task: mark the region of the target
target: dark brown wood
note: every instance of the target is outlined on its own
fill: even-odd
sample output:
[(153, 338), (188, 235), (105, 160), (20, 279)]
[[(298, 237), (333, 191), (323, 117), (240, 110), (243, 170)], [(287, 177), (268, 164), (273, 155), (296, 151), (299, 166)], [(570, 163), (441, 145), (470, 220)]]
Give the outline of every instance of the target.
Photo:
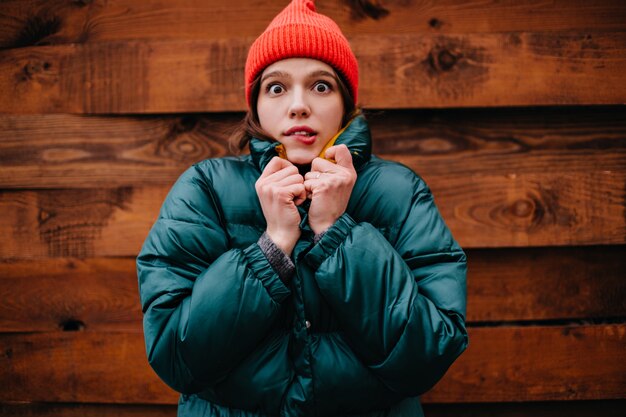
[[(234, 2), (226, 0), (172, 0), (165, 3), (155, 0), (142, 1), (120, 0), (114, 2), (88, 1), (5, 0), (0, 7), (0, 47), (15, 47), (46, 44), (81, 43), (137, 39), (204, 39), (233, 36), (256, 36), (262, 32), (273, 18), (288, 2), (280, 0), (265, 1), (262, 7), (250, 0)], [(510, 4), (506, 2), (449, 0), (430, 3), (419, 2), (365, 1), (332, 1), (318, 2), (316, 10), (333, 18), (347, 35), (415, 33), (423, 34), (440, 33), (580, 30), (623, 30), (626, 19), (626, 8), (622, 2), (613, 0), (592, 2), (578, 1), (525, 2)], [(375, 7), (356, 7), (361, 2)]]
[(139, 404), (135, 405), (127, 404), (120, 405), (112, 404), (76, 404), (54, 403), (0, 403), (0, 415), (18, 417), (176, 417), (177, 413), (177, 405), (143, 405)]
[[(626, 291), (624, 246), (605, 247), (502, 249), (494, 250), (468, 250), (468, 323), (534, 322), (542, 320), (567, 320), (612, 319), (626, 317)], [(47, 332), (66, 328), (93, 331), (141, 331), (142, 319), (134, 258), (100, 258), (83, 260), (72, 258), (45, 258), (40, 260), (0, 261), (0, 311), (0, 332)]]
[(81, 258), (99, 256), (135, 256), (139, 251), (144, 240), (157, 217), (160, 206), (168, 191), (168, 187), (135, 189), (126, 187), (112, 189), (90, 189), (31, 191), (21, 192), (0, 191), (0, 231), (5, 234), (5, 239), (0, 240), (0, 258), (18, 258), (77, 257)]
[(466, 250), (468, 261), (467, 291), (468, 297), (467, 318), (468, 322), (491, 322), (617, 318), (626, 318), (626, 265), (626, 246), (600, 246), (573, 248), (534, 248), (514, 249)]
[(575, 400), (594, 399), (623, 399), (626, 382), (626, 324), (612, 325), (580, 326), (470, 328), (470, 346), (458, 361), (454, 363), (442, 381), (431, 391), (422, 397), (425, 402), (441, 403), (448, 402), (471, 402)]
[[(468, 178), (456, 176), (425, 177), (431, 188), (443, 217), (463, 248), (489, 247), (562, 246), (626, 243), (626, 220), (623, 215), (626, 173), (557, 174), (546, 174), (475, 177), (471, 183)], [(84, 257), (133, 256), (137, 254), (170, 188), (166, 186), (135, 188), (128, 187), (77, 190), (0, 191), (0, 232), (4, 238), (0, 243), (0, 258)]]
[(599, 106), (595, 107), (506, 108), (492, 109), (462, 109), (366, 112), (371, 127), (374, 153), (382, 157), (402, 162), (423, 175), (445, 175), (456, 174), (468, 176), (493, 174), (550, 173), (604, 171), (626, 171), (626, 106)]
[(54, 114), (50, 115), (5, 115), (0, 117), (0, 188), (101, 187), (172, 183), (191, 164), (207, 158), (229, 155), (227, 137), (242, 118), (243, 114), (225, 114), (211, 115), (112, 117)]
[(605, 401), (581, 401), (526, 403), (464, 404), (425, 404), (423, 408), (427, 417), (484, 417), (488, 416), (509, 417), (554, 417), (559, 416), (580, 417), (596, 417), (600, 415), (607, 417), (623, 417), (626, 406), (626, 400), (607, 400)]
[(475, 175), (469, 178), (453, 176), (424, 176), (431, 189), (443, 217), (462, 247), (470, 248), (483, 247), (566, 246), (574, 245), (621, 244), (626, 242), (626, 220), (623, 215), (626, 196), (626, 172), (607, 172), (544, 174)]
[[(623, 411), (626, 406), (626, 400), (601, 400), (599, 401), (545, 402), (533, 403), (493, 403), (471, 404), (424, 404), (423, 408), (427, 417), (482, 417), (487, 416), (510, 417), (553, 417), (565, 415), (572, 417), (596, 417), (600, 414), (604, 417), (623, 417)], [(20, 403), (0, 404), (0, 414), (5, 416), (22, 417), (176, 417), (176, 405), (132, 405), (86, 404), (42, 403)]]
[(135, 258), (62, 259), (49, 259), (34, 261), (0, 261), (0, 299), (4, 300), (0, 307), (0, 332), (36, 332), (72, 329), (95, 331), (142, 331), (142, 316), (135, 262)]
[[(626, 381), (626, 352), (623, 348), (626, 337), (626, 324), (616, 325), (470, 328), (470, 347), (452, 367), (442, 381), (429, 393), (423, 397), (425, 402), (437, 403), (609, 399), (623, 398)], [(97, 333), (77, 332), (30, 334), (0, 334), (0, 365), (5, 371), (0, 374), (0, 384), (5, 388), (0, 391), (0, 401), (85, 402), (118, 403), (175, 404), (177, 395), (158, 380), (147, 364), (142, 333)]]
[[(626, 85), (622, 71), (626, 63), (626, 32), (532, 32), (499, 34), (424, 35), (420, 34), (356, 35), (350, 39), (360, 64), (359, 103), (368, 108), (494, 107), (522, 105), (623, 104), (626, 100)], [(11, 99), (0, 102), (0, 112), (17, 113), (158, 113), (244, 110), (243, 71), (247, 51), (253, 37), (212, 40), (154, 41), (126, 41), (20, 48), (2, 51), (0, 55), (0, 94)]]
[(179, 395), (160, 381), (147, 362), (142, 332), (126, 333), (97, 333), (84, 331), (32, 334), (0, 334), (0, 365), (3, 370), (0, 374), (0, 385), (4, 387), (0, 395), (0, 401), (70, 402), (103, 403), (169, 404), (176, 404)]
[[(454, 174), (467, 177), (490, 174), (550, 173), (604, 171), (626, 171), (626, 106), (611, 107), (508, 109), (481, 109), (366, 112), (372, 131), (374, 153), (382, 157), (402, 162), (425, 176)], [(227, 139), (244, 114), (236, 113), (207, 115), (111, 117), (55, 114), (47, 115), (0, 115), (0, 188), (55, 188), (129, 186), (171, 183), (190, 165), (200, 160), (229, 154)]]

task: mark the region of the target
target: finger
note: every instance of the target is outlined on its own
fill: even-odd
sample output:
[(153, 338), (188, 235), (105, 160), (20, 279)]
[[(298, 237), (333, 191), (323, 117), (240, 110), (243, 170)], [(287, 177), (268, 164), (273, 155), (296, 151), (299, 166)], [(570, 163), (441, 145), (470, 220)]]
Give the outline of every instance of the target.
[(263, 171), (260, 177), (267, 177), (281, 170), (290, 166), (294, 166), (290, 162), (285, 159), (276, 156), (272, 158)]
[(337, 170), (337, 165), (334, 163), (319, 157), (314, 159), (313, 160), (311, 166), (311, 172), (331, 173)]
[(305, 180), (303, 184), (307, 192), (312, 193), (317, 186), (321, 183), (318, 179), (313, 179), (309, 180)]
[(303, 184), (292, 184), (292, 185), (284, 187), (284, 191), (289, 195), (289, 201), (292, 201), (297, 204), (298, 201), (303, 199), (306, 195), (306, 191)]
[(310, 171), (305, 174), (304, 178), (305, 182), (307, 180), (319, 179), (322, 176), (323, 172), (317, 171)]
[[(304, 182), (304, 178), (298, 173), (292, 175), (290, 175), (275, 182), (271, 182), (274, 184), (281, 187), (288, 186), (294, 184), (301, 184)], [(268, 181), (270, 180), (268, 177)]]
[(326, 150), (325, 157), (329, 159), (334, 159), (338, 165), (347, 168), (353, 168), (353, 163), (352, 156), (349, 150), (345, 144), (330, 147)]
[(279, 182), (284, 179), (294, 175), (301, 177), (298, 170), (294, 165), (290, 165), (285, 167), (280, 170), (269, 175), (263, 178), (263, 181), (267, 183), (274, 183)]
[(305, 189), (300, 193), (300, 194), (295, 196), (294, 200), (294, 204), (297, 205), (299, 205), (303, 203), (307, 198), (307, 194), (308, 194)]

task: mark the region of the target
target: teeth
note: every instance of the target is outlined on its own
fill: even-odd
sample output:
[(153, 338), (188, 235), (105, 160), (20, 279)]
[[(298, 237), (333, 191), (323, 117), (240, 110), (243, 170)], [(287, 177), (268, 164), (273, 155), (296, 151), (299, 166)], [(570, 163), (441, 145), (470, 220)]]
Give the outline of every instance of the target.
[(292, 133), (295, 135), (301, 135), (310, 136), (311, 134), (311, 133), (304, 131), (300, 131)]

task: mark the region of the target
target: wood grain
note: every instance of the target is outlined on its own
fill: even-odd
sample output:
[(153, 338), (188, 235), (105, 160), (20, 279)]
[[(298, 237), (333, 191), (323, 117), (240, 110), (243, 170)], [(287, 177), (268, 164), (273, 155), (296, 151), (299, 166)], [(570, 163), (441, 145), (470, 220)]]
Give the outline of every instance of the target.
[[(413, 34), (357, 35), (350, 39), (360, 67), (359, 103), (367, 108), (493, 107), (524, 105), (622, 104), (626, 102), (626, 85), (623, 81), (623, 69), (626, 64), (626, 32), (531, 32), (501, 34), (417, 35)], [(235, 111), (244, 110), (243, 71), (247, 49), (253, 38), (223, 38), (215, 40), (153, 41), (127, 41), (20, 48), (1, 51), (0, 56), (0, 94), (13, 99), (0, 102), (0, 113), (161, 113)]]
[[(596, 417), (600, 415), (607, 417), (623, 417), (623, 410), (626, 405), (626, 400), (601, 400), (595, 401), (550, 402), (524, 403), (492, 403), (470, 404), (424, 404), (425, 415), (429, 417), (456, 417), (460, 416), (473, 417), (495, 416), (504, 417), (527, 417), (531, 415), (537, 417), (553, 417), (565, 415), (572, 417)], [(175, 417), (177, 409), (175, 405), (131, 405), (93, 404), (41, 403), (0, 403), (0, 414), (7, 416), (20, 417)]]
[(442, 381), (431, 391), (422, 397), (425, 402), (487, 402), (504, 401), (571, 400), (624, 398), (624, 388), (626, 384), (626, 324), (589, 326), (470, 328), (470, 344), (466, 352), (452, 366)]
[[(401, 162), (425, 176), (451, 174), (466, 176), (492, 174), (549, 173), (603, 171), (626, 171), (626, 107), (621, 106), (583, 108), (487, 109), (388, 111), (366, 112), (372, 132), (374, 154)], [(198, 161), (229, 154), (228, 136), (243, 117), (241, 113), (227, 114), (137, 116), (87, 116), (63, 114), (37, 115), (0, 115), (0, 188), (53, 188), (129, 186), (172, 183), (185, 168)]]
[(462, 247), (472, 248), (481, 247), (567, 246), (574, 245), (619, 244), (626, 241), (626, 219), (623, 214), (626, 203), (626, 172), (605, 171), (586, 174), (543, 174), (474, 175), (468, 178), (453, 176), (424, 176), (432, 191), (443, 218)]
[[(233, 36), (258, 36), (287, 2), (279, 0), (269, 0), (260, 5), (250, 0), (234, 2), (225, 0), (171, 0), (165, 3), (157, 0), (106, 2), (102, 0), (77, 2), (34, 0), (5, 0), (0, 7), (0, 47), (19, 47), (47, 44), (84, 43), (139, 39), (204, 39)], [(435, 2), (379, 1), (360, 2), (370, 7), (356, 7), (357, 1), (333, 1), (319, 2), (316, 6), (318, 12), (329, 16), (336, 21), (346, 35), (416, 33), (421, 34), (444, 33), (581, 30), (623, 30), (626, 19), (626, 8), (622, 2), (610, 0), (592, 2), (559, 0), (549, 2), (535, 1), (515, 2), (444, 0)]]
[(530, 416), (539, 417), (566, 416), (575, 417), (596, 417), (600, 415), (607, 417), (623, 417), (623, 411), (626, 406), (626, 400), (607, 400), (603, 401), (585, 401), (522, 403), (495, 403), (489, 404), (485, 403), (473, 404), (425, 404), (423, 408), (426, 416), (431, 417), (484, 417), (488, 416), (509, 417), (526, 417)]
[(111, 117), (52, 114), (48, 115), (5, 115), (0, 117), (0, 187), (6, 188), (93, 187), (127, 186), (145, 184), (171, 183), (191, 164), (207, 158), (229, 155), (227, 139), (228, 135), (243, 116), (239, 114), (164, 116), (127, 116)]
[(0, 242), (0, 258), (18, 258), (25, 259), (55, 257), (131, 256), (136, 256), (144, 240), (157, 217), (160, 206), (168, 191), (167, 187), (138, 189), (122, 187), (94, 189), (30, 191), (0, 191), (0, 231), (6, 235)]
[[(471, 178), (448, 176), (425, 177), (432, 190), (443, 218), (463, 248), (491, 247), (564, 246), (626, 243), (626, 221), (624, 217), (626, 173), (604, 173), (545, 175), (476, 176)], [(168, 190), (168, 186), (158, 187), (23, 191), (0, 191), (0, 232), (4, 238), (0, 243), (0, 259), (27, 259), (51, 257), (79, 257), (136, 256), (156, 217)]]
[[(538, 248), (483, 250), (468, 250), (467, 321), (471, 323), (536, 322), (542, 320), (600, 320), (626, 317), (626, 291), (624, 246), (576, 248)], [(45, 258), (40, 260), (0, 261), (0, 299), (5, 300), (0, 305), (0, 332), (50, 332), (65, 328), (100, 332), (142, 331), (142, 319), (134, 258), (98, 258), (92, 259), (60, 258)]]
[(4, 387), (0, 395), (0, 401), (71, 402), (104, 403), (176, 404), (178, 395), (158, 379), (148, 364), (142, 333), (97, 333), (76, 331), (33, 334), (0, 334), (0, 367), (4, 370), (0, 375), (0, 385)]
[(5, 301), (0, 307), (0, 332), (40, 332), (67, 329), (106, 332), (134, 331), (139, 333), (142, 329), (142, 316), (135, 262), (135, 258), (100, 258), (83, 260), (74, 258), (50, 258), (34, 261), (0, 261), (0, 296)]
[(18, 417), (176, 417), (177, 413), (177, 405), (169, 405), (115, 404), (79, 404), (57, 403), (0, 403), (0, 415)]
[(467, 299), (467, 320), (471, 323), (553, 320), (587, 320), (602, 318), (626, 318), (626, 269), (625, 246), (597, 246), (591, 247), (559, 248), (534, 248), (475, 250), (466, 250), (468, 258)]
[[(434, 389), (424, 396), (424, 401), (431, 403), (525, 401), (612, 399), (623, 398), (626, 381), (626, 352), (623, 348), (626, 336), (626, 324), (617, 325), (471, 328), (469, 348)], [(95, 333), (86, 331), (33, 334), (0, 334), (0, 366), (7, 371), (0, 373), (0, 384), (5, 388), (0, 393), (0, 401), (135, 403), (152, 404), (175, 404), (177, 395), (160, 382), (150, 369), (145, 358), (144, 344), (141, 333)]]

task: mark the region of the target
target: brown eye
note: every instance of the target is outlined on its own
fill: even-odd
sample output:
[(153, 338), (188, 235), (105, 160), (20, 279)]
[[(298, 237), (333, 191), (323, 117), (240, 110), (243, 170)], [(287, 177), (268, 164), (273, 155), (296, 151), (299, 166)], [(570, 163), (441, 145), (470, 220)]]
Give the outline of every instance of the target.
[(331, 89), (330, 85), (328, 83), (319, 81), (321, 82), (316, 83), (314, 87), (314, 90), (319, 93), (326, 93), (330, 91)]
[(283, 87), (279, 84), (269, 84), (266, 90), (271, 94), (276, 95), (281, 93), (284, 91)]

